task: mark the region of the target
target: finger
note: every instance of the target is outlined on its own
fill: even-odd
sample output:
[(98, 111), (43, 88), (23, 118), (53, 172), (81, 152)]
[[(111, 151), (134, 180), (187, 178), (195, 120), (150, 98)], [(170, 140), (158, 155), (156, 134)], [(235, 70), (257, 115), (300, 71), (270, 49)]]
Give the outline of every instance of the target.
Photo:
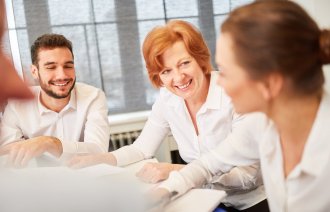
[(147, 167), (146, 168), (147, 164), (145, 164), (136, 174), (137, 177), (142, 177), (143, 176), (145, 171), (146, 171)]
[(161, 170), (156, 169), (154, 170), (153, 171), (153, 175), (150, 181), (150, 183), (157, 183), (163, 180), (163, 174)]
[(30, 152), (26, 152), (28, 153), (24, 154), (24, 156), (21, 161), (20, 165), (22, 166), (20, 167), (26, 167), (31, 159), (33, 158), (33, 156)]
[(140, 179), (144, 182), (149, 183), (155, 183), (153, 182), (157, 181), (158, 178), (154, 172), (152, 172), (149, 170), (148, 172), (144, 172), (143, 177), (142, 175)]
[(151, 183), (151, 177), (149, 176), (144, 176), (139, 178), (142, 182), (147, 183)]
[(23, 159), (25, 156), (26, 152), (24, 148), (19, 148), (19, 150), (18, 150), (15, 158), (13, 158), (13, 163), (14, 167), (19, 168), (23, 165), (21, 165)]
[(161, 174), (159, 168), (158, 170), (157, 164), (153, 163), (148, 163), (150, 164), (146, 164), (143, 169), (139, 176), (144, 182), (151, 183), (155, 183), (161, 180), (159, 175)]
[(157, 175), (154, 174), (154, 175), (149, 178), (149, 182), (150, 184), (154, 184), (159, 182), (163, 179)]
[(163, 179), (156, 175), (152, 177), (150, 181), (150, 183), (157, 183), (161, 181)]
[(14, 167), (17, 154), (18, 154), (19, 149), (15, 148), (12, 148), (9, 153), (7, 159), (7, 166)]
[(140, 172), (137, 172), (136, 176), (144, 176), (145, 174), (146, 173), (150, 171), (154, 166), (154, 164), (149, 162), (145, 164), (144, 165), (139, 171)]
[(137, 176), (140, 180), (144, 182), (149, 183), (149, 179), (150, 177), (147, 171), (143, 170), (141, 170), (137, 175)]
[(71, 160), (67, 162), (67, 166), (73, 169), (78, 169), (86, 167), (90, 165), (87, 161), (89, 161), (87, 160), (89, 159), (84, 156), (77, 156), (71, 159)]

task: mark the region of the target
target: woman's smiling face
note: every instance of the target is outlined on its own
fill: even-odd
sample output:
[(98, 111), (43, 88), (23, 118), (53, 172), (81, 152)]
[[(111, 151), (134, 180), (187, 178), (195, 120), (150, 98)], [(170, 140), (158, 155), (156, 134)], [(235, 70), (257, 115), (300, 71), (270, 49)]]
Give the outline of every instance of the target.
[(199, 94), (201, 89), (203, 89), (204, 83), (207, 83), (206, 76), (197, 62), (188, 52), (183, 42), (179, 40), (166, 50), (162, 55), (162, 59), (164, 67), (159, 74), (162, 84), (170, 91), (176, 95), (181, 97), (186, 100), (194, 99), (195, 98), (199, 98), (198, 94)]

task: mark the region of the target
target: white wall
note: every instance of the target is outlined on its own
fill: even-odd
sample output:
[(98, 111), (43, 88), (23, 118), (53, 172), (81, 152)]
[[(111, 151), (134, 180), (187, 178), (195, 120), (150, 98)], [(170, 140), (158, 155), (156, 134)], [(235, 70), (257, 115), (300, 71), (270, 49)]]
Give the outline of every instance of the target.
[[(321, 28), (329, 28), (330, 30), (330, 12), (329, 14), (330, 8), (330, 1), (328, 0), (295, 0), (295, 2), (296, 2), (303, 6), (307, 11), (317, 22)], [(326, 65), (325, 67), (324, 65), (324, 70), (326, 78), (326, 86), (325, 84), (326, 89), (330, 92), (330, 65)]]

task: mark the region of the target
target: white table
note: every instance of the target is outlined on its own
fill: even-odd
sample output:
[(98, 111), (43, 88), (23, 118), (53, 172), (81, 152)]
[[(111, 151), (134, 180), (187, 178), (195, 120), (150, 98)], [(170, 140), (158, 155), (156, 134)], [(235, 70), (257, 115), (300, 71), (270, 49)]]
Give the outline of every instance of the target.
[[(36, 167), (37, 163), (31, 162), (29, 168), (16, 170), (11, 171), (25, 178), (31, 178), (33, 183), (36, 183), (38, 178), (43, 179), (49, 177), (52, 179), (57, 179), (56, 175), (60, 179), (66, 179), (62, 176), (67, 176), (73, 179), (78, 179), (82, 176), (96, 179), (100, 177), (105, 178), (106, 176), (107, 182), (113, 182), (111, 176), (118, 176), (123, 179), (126, 178), (134, 181), (134, 179), (142, 185), (144, 189), (148, 190), (155, 186), (155, 184), (149, 184), (143, 183), (136, 178), (135, 175), (142, 167), (146, 162), (156, 162), (158, 161), (155, 159), (144, 160), (127, 166), (123, 168), (110, 166), (105, 164), (101, 164), (77, 170), (73, 170), (67, 167), (62, 166), (54, 167)], [(182, 196), (175, 199), (167, 205), (163, 211), (167, 212), (178, 211), (202, 212), (211, 211), (216, 207), (225, 196), (225, 192), (216, 190), (202, 189), (192, 189)], [(89, 191), (83, 190), (79, 192), (89, 194)], [(105, 196), (110, 196), (113, 194), (106, 194), (103, 198), (108, 198)], [(28, 186), (26, 190), (32, 189), (34, 188)], [(96, 211), (103, 211), (99, 207)], [(95, 194), (103, 197), (103, 194)], [(45, 194), (45, 199), (48, 200), (48, 198)], [(50, 190), (55, 190), (52, 186)], [(74, 193), (72, 194), (75, 196), (78, 194)], [(94, 201), (93, 197), (90, 201)], [(27, 183), (31, 183), (28, 180)], [(68, 191), (64, 189), (68, 194)], [(88, 201), (88, 197), (86, 201)]]

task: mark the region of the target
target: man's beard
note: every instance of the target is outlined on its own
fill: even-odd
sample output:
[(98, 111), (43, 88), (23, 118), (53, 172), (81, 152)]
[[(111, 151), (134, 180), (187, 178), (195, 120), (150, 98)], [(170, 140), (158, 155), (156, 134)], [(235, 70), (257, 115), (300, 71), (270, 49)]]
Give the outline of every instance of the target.
[[(40, 86), (45, 93), (49, 96), (57, 99), (62, 99), (68, 97), (71, 93), (71, 92), (75, 85), (76, 80), (75, 78), (71, 87), (68, 92), (69, 93), (61, 94), (61, 95), (56, 93), (50, 89), (49, 90), (49, 86), (42, 82), (39, 75), (39, 82)], [(69, 80), (72, 81), (72, 80), (73, 79)]]

